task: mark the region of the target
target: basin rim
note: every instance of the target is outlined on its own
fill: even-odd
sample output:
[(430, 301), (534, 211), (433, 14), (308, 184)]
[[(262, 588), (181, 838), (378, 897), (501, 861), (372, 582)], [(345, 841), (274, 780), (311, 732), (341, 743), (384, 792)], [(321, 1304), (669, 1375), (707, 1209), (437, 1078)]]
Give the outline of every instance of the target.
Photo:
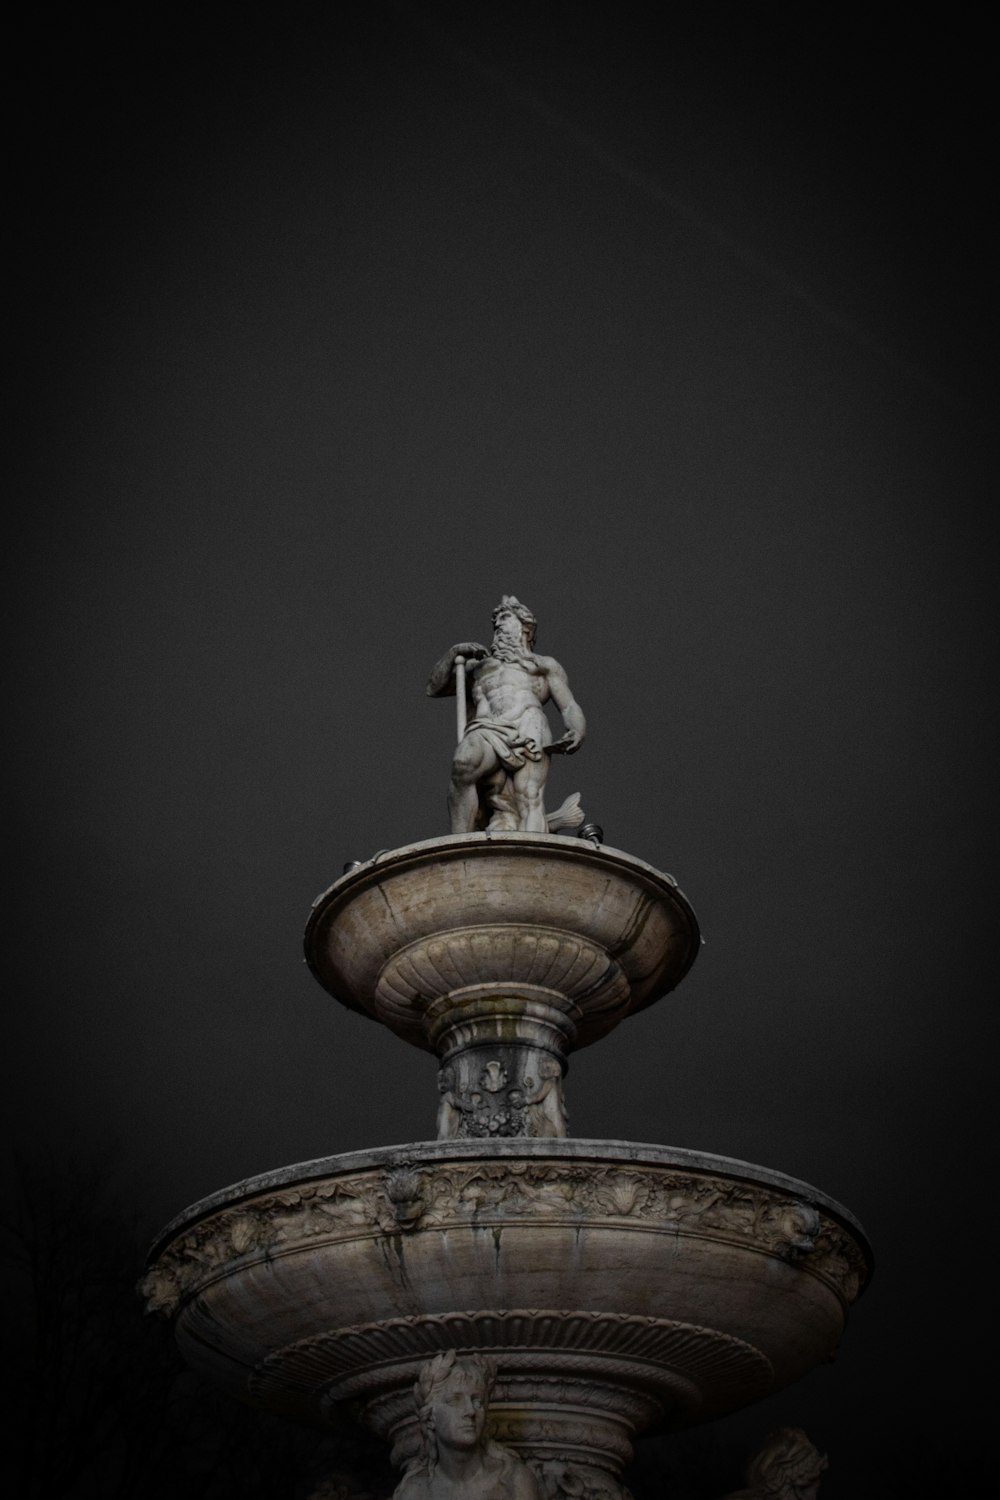
[(394, 848), (386, 848), (346, 871), (314, 899), (306, 934), (315, 926), (321, 911), (334, 895), (339, 896), (351, 888), (368, 884), (387, 866), (424, 863), (435, 854), (450, 858), (493, 847), (500, 847), (579, 856), (584, 859), (597, 856), (605, 862), (622, 865), (653, 879), (655, 883), (665, 882), (698, 929), (694, 910), (674, 877), (629, 852), (574, 836), (520, 832), (482, 832), (448, 835), (413, 842)]
[(363, 1149), (273, 1169), (229, 1185), (183, 1209), (157, 1234), (148, 1253), (146, 1265), (151, 1267), (173, 1238), (214, 1213), (266, 1192), (286, 1189), (316, 1180), (381, 1168), (385, 1170), (452, 1161), (552, 1160), (570, 1163), (592, 1161), (668, 1167), (726, 1177), (778, 1191), (827, 1214), (849, 1232), (864, 1255), (867, 1271), (861, 1291), (869, 1285), (874, 1269), (874, 1257), (866, 1232), (851, 1211), (815, 1186), (776, 1170), (732, 1158), (685, 1148), (627, 1141), (570, 1137), (563, 1139), (518, 1137), (495, 1140), (434, 1140)]
[[(468, 935), (471, 928), (507, 934), (526, 930), (523, 898), (541, 876), (546, 890), (557, 891), (560, 871), (571, 872), (564, 902), (547, 900), (541, 929), (568, 938), (571, 952), (579, 938), (596, 945), (595, 959), (614, 932), (614, 954), (624, 939), (629, 952), (644, 930), (646, 913), (655, 908), (664, 927), (661, 963), (648, 970), (649, 955), (629, 982), (630, 1002), (610, 1023), (613, 1027), (674, 991), (693, 966), (704, 940), (693, 908), (674, 877), (629, 853), (573, 836), (511, 832), (440, 836), (379, 852), (368, 860), (349, 868), (313, 901), (303, 938), (304, 961), (321, 987), (346, 1008), (390, 1027), (414, 1046), (435, 1051), (425, 1031), (423, 1006), (405, 1002), (399, 1015), (385, 1015), (377, 997), (387, 961), (448, 935)], [(619, 919), (605, 932), (579, 913), (601, 909), (605, 890), (628, 890), (644, 915), (634, 934)], [(586, 1008), (574, 1047), (590, 1046), (610, 1029)], [(379, 940), (372, 938), (365, 921), (356, 914), (377, 890), (388, 908), (389, 920), (377, 901)], [(480, 890), (473, 904), (463, 902), (464, 874), (474, 867), (491, 889), (485, 904)], [(338, 947), (333, 935), (351, 931), (351, 922), (360, 920), (367, 938)], [(413, 924), (405, 913), (413, 895), (428, 899), (430, 908)], [(490, 967), (480, 977), (493, 985), (505, 978), (515, 982), (519, 975), (494, 973)], [(507, 899), (515, 888), (522, 896), (522, 906)], [(403, 893), (399, 910), (386, 894)], [(494, 861), (497, 878), (491, 885), (488, 872)]]

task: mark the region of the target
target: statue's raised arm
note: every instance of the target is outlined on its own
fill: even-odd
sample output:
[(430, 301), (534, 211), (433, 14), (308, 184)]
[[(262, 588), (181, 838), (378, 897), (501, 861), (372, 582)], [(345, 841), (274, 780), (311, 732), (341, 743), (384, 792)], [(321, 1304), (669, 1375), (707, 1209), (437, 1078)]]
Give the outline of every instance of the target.
[(455, 667), (456, 659), (461, 656), (464, 660), (485, 658), (489, 653), (486, 647), (476, 642), (466, 642), (453, 645), (441, 658), (432, 670), (426, 686), (427, 696), (454, 696), (456, 692)]
[[(505, 595), (493, 613), (494, 638), (489, 649), (473, 641), (453, 645), (434, 667), (426, 688), (430, 697), (456, 694), (456, 660), (464, 657), (467, 713), (459, 718), (459, 741), (453, 758), (448, 801), (451, 833), (468, 833), (487, 828), (491, 831), (553, 832), (560, 827), (575, 826), (584, 820), (574, 797), (557, 814), (545, 815), (543, 794), (552, 752), (575, 753), (586, 735), (586, 720), (570, 689), (566, 673), (555, 659), (534, 653), (537, 622), (532, 612), (515, 597)], [(555, 741), (544, 708), (550, 697), (561, 713), (565, 732)]]

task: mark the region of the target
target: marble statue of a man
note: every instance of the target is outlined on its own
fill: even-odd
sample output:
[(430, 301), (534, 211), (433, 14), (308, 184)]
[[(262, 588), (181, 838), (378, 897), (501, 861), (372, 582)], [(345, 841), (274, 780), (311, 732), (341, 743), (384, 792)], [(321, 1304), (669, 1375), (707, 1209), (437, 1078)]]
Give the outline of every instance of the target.
[[(550, 832), (552, 820), (546, 820), (543, 797), (551, 753), (574, 753), (585, 739), (586, 720), (570, 689), (565, 672), (556, 659), (534, 652), (536, 621), (531, 611), (513, 596), (505, 595), (493, 613), (494, 638), (489, 648), (473, 641), (453, 645), (435, 666), (427, 685), (428, 696), (455, 695), (457, 658), (470, 663), (466, 683), (468, 716), (453, 758), (448, 802), (451, 833), (468, 833), (487, 826), (492, 831)], [(551, 698), (562, 715), (564, 734), (554, 741), (544, 706)]]
[(436, 1356), (422, 1366), (414, 1389), (423, 1446), (421, 1458), (407, 1473), (395, 1490), (393, 1500), (543, 1500), (535, 1474), (517, 1455), (489, 1438), (486, 1429), (489, 1396), (495, 1376), (494, 1362), (478, 1356), (461, 1357), (451, 1350)]

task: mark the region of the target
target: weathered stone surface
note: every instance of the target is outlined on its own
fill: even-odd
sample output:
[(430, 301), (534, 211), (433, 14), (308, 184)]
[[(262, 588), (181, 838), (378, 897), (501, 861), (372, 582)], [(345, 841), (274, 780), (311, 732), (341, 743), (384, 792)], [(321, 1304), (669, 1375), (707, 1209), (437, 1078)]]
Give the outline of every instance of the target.
[(627, 1016), (660, 998), (679, 983), (697, 956), (701, 938), (694, 912), (672, 878), (629, 855), (564, 836), (503, 833), (446, 837), (385, 853), (347, 873), (317, 899), (306, 931), (305, 954), (316, 979), (343, 1004), (372, 1016), (412, 1044), (435, 1052), (441, 1060), (439, 1137), (560, 1136), (567, 1132), (561, 1081), (569, 1052), (599, 1040)]
[(636, 1432), (708, 1418), (783, 1386), (831, 1355), (870, 1267), (865, 1235), (847, 1212), (804, 1183), (724, 1158), (625, 1143), (519, 1140), (425, 1143), (331, 1159), (249, 1180), (195, 1207), (169, 1226), (154, 1252), (144, 1287), (151, 1307), (173, 1316), (179, 1346), (189, 1360), (238, 1394), (293, 1416), (322, 1423), (328, 1404), (349, 1401), (367, 1424), (392, 1444), (396, 1463), (412, 1458), (420, 1440), (410, 1393), (420, 1365), (440, 1351), (478, 1352), (497, 1361), (493, 1436), (540, 1463), (585, 1463), (614, 1476), (628, 1459)]

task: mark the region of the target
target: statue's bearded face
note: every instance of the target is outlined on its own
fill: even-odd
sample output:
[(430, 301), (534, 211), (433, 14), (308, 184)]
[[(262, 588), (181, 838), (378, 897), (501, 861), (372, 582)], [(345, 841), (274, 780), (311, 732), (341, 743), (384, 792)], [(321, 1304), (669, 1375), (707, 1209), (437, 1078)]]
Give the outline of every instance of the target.
[(519, 644), (523, 636), (523, 624), (511, 609), (503, 609), (497, 613), (495, 621), (495, 639), (510, 643)]
[(494, 616), (494, 645), (526, 651), (530, 650), (534, 632), (530, 624), (522, 620), (512, 608), (501, 607)]

